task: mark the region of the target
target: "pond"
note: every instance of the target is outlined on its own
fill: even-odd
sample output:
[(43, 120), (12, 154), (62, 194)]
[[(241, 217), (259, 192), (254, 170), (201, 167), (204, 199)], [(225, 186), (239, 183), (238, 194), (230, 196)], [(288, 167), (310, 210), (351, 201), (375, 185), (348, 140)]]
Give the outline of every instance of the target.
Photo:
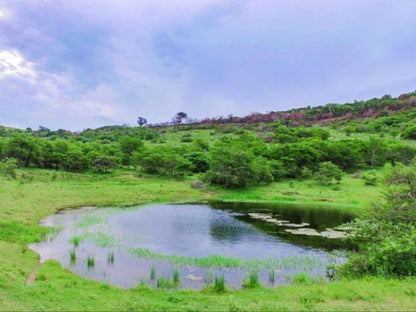
[[(347, 259), (334, 251), (338, 249), (349, 248), (339, 239), (347, 235), (344, 229), (337, 228), (342, 224), (351, 220), (355, 216), (333, 210), (310, 209), (261, 204), (212, 203), (208, 204), (153, 205), (125, 208), (102, 208), (86, 207), (78, 209), (66, 210), (48, 217), (40, 222), (45, 226), (51, 226), (58, 230), (45, 241), (30, 247), (40, 254), (41, 262), (51, 259), (59, 261), (63, 266), (84, 277), (125, 288), (133, 287), (139, 284), (147, 284), (154, 287), (159, 286), (200, 289), (211, 283), (217, 277), (224, 277), (227, 287), (234, 289), (241, 288), (245, 277), (254, 272), (263, 286), (271, 286), (287, 283), (294, 274), (303, 272), (315, 278), (325, 278), (326, 266), (331, 263), (341, 263)], [(176, 282), (172, 284), (173, 274)]]

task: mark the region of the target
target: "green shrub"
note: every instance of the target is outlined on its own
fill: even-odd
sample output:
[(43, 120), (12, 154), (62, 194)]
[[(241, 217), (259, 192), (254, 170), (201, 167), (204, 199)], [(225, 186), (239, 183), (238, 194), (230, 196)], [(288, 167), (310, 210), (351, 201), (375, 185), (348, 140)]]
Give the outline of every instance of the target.
[(348, 238), (359, 247), (359, 252), (352, 256), (347, 264), (343, 265), (342, 272), (346, 274), (357, 275), (369, 274), (387, 276), (416, 276), (416, 270), (416, 165), (406, 166), (397, 163), (396, 167), (389, 167), (383, 181), (386, 189), (384, 201), (374, 205), (372, 212), (369, 216), (355, 221), (352, 225), (356, 228), (355, 235)]
[(311, 279), (309, 275), (305, 273), (297, 273), (293, 275), (288, 275), (288, 281), (292, 283), (293, 284), (306, 284), (311, 283)]
[(0, 162), (0, 174), (3, 174), (10, 177), (14, 179), (16, 179), (17, 175), (17, 170), (18, 166), (17, 164), (17, 160), (13, 158), (6, 158), (4, 161)]
[(373, 186), (377, 185), (378, 181), (378, 179), (375, 171), (372, 170), (372, 171), (365, 172), (362, 177), (363, 180), (365, 185), (369, 185)]
[(335, 165), (330, 162), (323, 162), (320, 166), (318, 170), (315, 174), (316, 179), (320, 185), (329, 185), (333, 183), (334, 182), (340, 182), (340, 181), (342, 177), (342, 171), (339, 167)]
[(215, 292), (222, 293), (226, 291), (225, 280), (224, 276), (216, 276), (214, 280), (213, 286), (212, 286)]
[(256, 271), (252, 271), (254, 272), (250, 272), (248, 280), (245, 276), (243, 283), (243, 288), (256, 288), (260, 286), (259, 279), (259, 273)]

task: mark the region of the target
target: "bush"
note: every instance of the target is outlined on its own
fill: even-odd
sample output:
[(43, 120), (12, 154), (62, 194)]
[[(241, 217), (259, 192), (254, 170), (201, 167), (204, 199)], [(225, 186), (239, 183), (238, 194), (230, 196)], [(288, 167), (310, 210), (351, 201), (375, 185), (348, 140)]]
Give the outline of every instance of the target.
[(17, 176), (17, 163), (16, 159), (12, 158), (8, 158), (1, 162), (0, 163), (0, 174), (4, 174), (4, 175), (12, 177), (14, 180)]
[(320, 166), (318, 171), (314, 174), (319, 184), (324, 185), (329, 185), (333, 183), (334, 181), (339, 182), (341, 181), (342, 175), (342, 171), (339, 167), (335, 165), (330, 162), (323, 162)]
[(386, 189), (384, 201), (374, 205), (372, 213), (368, 217), (356, 221), (352, 224), (357, 230), (350, 240), (359, 247), (359, 253), (355, 254), (343, 268), (344, 273), (355, 275), (372, 274), (386, 276), (416, 276), (416, 270), (416, 165), (407, 166), (399, 164), (395, 167), (390, 167), (383, 180)]
[(228, 188), (239, 187), (243, 187), (250, 185), (264, 183), (270, 183), (273, 179), (270, 166), (268, 165), (267, 161), (260, 156), (256, 156), (250, 149), (247, 143), (241, 140), (232, 140), (227, 138), (222, 141), (217, 142), (210, 151), (209, 164), (210, 168), (205, 175), (204, 179), (210, 183), (222, 185)]
[(372, 171), (365, 172), (362, 177), (363, 180), (365, 185), (369, 185), (373, 186), (377, 185), (378, 181), (377, 177), (376, 172), (372, 170)]

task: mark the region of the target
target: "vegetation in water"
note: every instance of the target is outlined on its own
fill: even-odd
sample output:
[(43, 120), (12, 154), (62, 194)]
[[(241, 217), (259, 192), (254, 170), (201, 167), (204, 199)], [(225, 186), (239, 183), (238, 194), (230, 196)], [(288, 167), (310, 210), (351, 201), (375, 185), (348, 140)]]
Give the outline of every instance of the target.
[(180, 283), (180, 278), (178, 270), (174, 270), (173, 273), (173, 282), (175, 285), (179, 285)]
[(107, 260), (108, 263), (114, 263), (115, 258), (114, 253), (114, 251), (112, 251), (108, 253)]
[(242, 268), (245, 268), (251, 270), (257, 270), (265, 267), (278, 269), (293, 268), (304, 270), (308, 270), (325, 265), (322, 259), (316, 257), (304, 256), (292, 256), (292, 257), (273, 259), (275, 258), (261, 259), (243, 259), (235, 257), (231, 257), (215, 255), (197, 258), (172, 255), (166, 255), (158, 253), (142, 248), (127, 248), (126, 251), (139, 257), (151, 259), (163, 260), (168, 261), (174, 264), (183, 266), (188, 265), (194, 265), (204, 267)]
[(95, 264), (95, 260), (94, 257), (88, 257), (87, 260), (87, 264), (88, 268), (93, 268)]
[(156, 275), (156, 270), (154, 265), (152, 265), (150, 272), (150, 279), (153, 280), (155, 279)]
[(70, 255), (70, 261), (71, 263), (75, 263), (77, 257), (76, 256), (76, 252), (75, 250), (71, 250)]
[(258, 271), (251, 271), (249, 274), (248, 278), (246, 277), (244, 277), (243, 286), (243, 288), (255, 288), (260, 286), (259, 278), (259, 274)]
[(158, 278), (156, 284), (157, 288), (160, 288), (169, 289), (175, 288), (179, 285), (175, 281), (167, 278)]
[(311, 277), (307, 274), (303, 273), (295, 273), (297, 274), (290, 275), (289, 274), (287, 278), (289, 282), (296, 285), (297, 284), (310, 284), (312, 281)]
[(74, 247), (78, 247), (79, 244), (81, 240), (81, 238), (77, 236), (75, 236), (71, 238), (70, 241), (74, 246)]
[(218, 293), (222, 293), (226, 291), (227, 290), (226, 286), (226, 282), (224, 277), (223, 275), (221, 276), (216, 276), (212, 285), (212, 289), (216, 292)]

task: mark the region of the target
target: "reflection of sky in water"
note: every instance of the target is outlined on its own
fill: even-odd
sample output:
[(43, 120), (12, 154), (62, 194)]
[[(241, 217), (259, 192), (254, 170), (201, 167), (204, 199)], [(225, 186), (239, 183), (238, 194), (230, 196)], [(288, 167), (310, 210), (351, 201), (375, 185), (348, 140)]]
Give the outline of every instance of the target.
[(276, 237), (263, 233), (252, 225), (236, 219), (226, 211), (216, 210), (204, 205), (161, 205), (147, 207), (134, 211), (130, 211), (110, 217), (109, 222), (122, 237), (121, 244), (131, 247), (147, 248), (158, 253), (179, 255), (193, 257), (199, 257), (214, 254), (247, 258), (262, 258), (301, 255), (312, 252), (311, 250), (283, 242)]
[[(49, 240), (32, 246), (41, 256), (41, 261), (52, 259), (58, 260), (63, 266), (82, 276), (124, 287), (136, 286), (142, 279), (153, 286), (156, 282), (149, 280), (150, 267), (155, 266), (159, 277), (170, 278), (174, 269), (178, 269), (182, 279), (182, 287), (200, 289), (204, 284), (205, 277), (211, 270), (216, 274), (224, 274), (230, 287), (241, 287), (242, 279), (247, 272), (242, 269), (212, 269), (189, 266), (180, 267), (167, 261), (144, 259), (129, 255), (122, 251), (124, 247), (132, 247), (145, 248), (161, 254), (194, 257), (217, 255), (238, 257), (246, 259), (255, 258), (284, 258), (294, 256), (310, 256), (328, 263), (328, 254), (320, 249), (300, 246), (283, 241), (278, 236), (278, 232), (260, 230), (259, 220), (247, 220), (248, 213), (214, 209), (205, 205), (156, 205), (139, 208), (129, 208), (125, 209), (115, 208), (69, 210), (49, 217), (41, 221), (44, 225), (61, 228), (60, 232)], [(76, 248), (70, 241), (72, 237), (98, 237), (101, 235), (114, 237), (116, 245), (110, 248), (100, 247), (85, 238)], [(286, 274), (298, 272), (300, 268), (284, 269), (276, 278), (276, 283), (285, 283)], [(260, 281), (267, 284), (267, 269), (260, 270)], [(310, 274), (323, 275), (326, 267), (311, 269)], [(95, 257), (95, 268), (87, 268), (87, 257)], [(69, 253), (75, 249), (77, 257), (76, 263), (70, 263)], [(107, 262), (108, 253), (115, 251), (115, 263)], [(196, 281), (185, 276), (199, 277)]]

